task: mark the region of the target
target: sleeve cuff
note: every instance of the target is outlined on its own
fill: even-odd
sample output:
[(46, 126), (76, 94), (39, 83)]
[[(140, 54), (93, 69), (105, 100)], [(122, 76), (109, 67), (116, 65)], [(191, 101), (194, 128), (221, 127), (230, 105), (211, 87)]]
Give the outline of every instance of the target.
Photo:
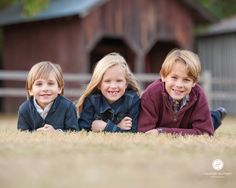
[(104, 131), (109, 132), (119, 132), (121, 130), (118, 126), (117, 128), (117, 125), (116, 125), (109, 120), (107, 123), (106, 127), (105, 127)]

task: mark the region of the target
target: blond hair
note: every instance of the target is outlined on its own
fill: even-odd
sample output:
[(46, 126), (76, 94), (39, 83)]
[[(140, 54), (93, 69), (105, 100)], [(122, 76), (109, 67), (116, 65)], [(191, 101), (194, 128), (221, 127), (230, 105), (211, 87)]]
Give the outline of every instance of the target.
[(119, 65), (124, 69), (125, 73), (125, 78), (128, 84), (128, 87), (126, 88), (129, 88), (137, 92), (138, 95), (140, 95), (141, 91), (136, 79), (132, 72), (131, 72), (129, 67), (125, 59), (118, 53), (112, 52), (103, 57), (96, 65), (92, 75), (92, 77), (84, 92), (79, 99), (77, 105), (77, 109), (80, 113), (82, 111), (84, 102), (87, 97), (92, 93), (97, 90), (98, 86), (102, 80), (103, 78), (103, 76), (108, 69), (116, 65)]
[(34, 83), (36, 80), (42, 78), (47, 80), (51, 73), (52, 74), (54, 75), (57, 82), (59, 88), (62, 89), (61, 94), (62, 96), (64, 93), (64, 82), (62, 70), (59, 64), (54, 64), (48, 61), (44, 61), (37, 63), (34, 65), (33, 65), (28, 74), (26, 81), (26, 85), (27, 97), (29, 98), (30, 96), (29, 91), (32, 90), (32, 87)]
[(198, 55), (190, 51), (186, 50), (174, 49), (168, 54), (162, 65), (160, 72), (160, 76), (165, 78), (171, 71), (175, 63), (182, 63), (186, 65), (186, 68), (188, 72), (188, 76), (193, 79), (194, 83), (198, 82), (198, 81), (200, 77), (201, 70), (201, 66), (200, 61)]

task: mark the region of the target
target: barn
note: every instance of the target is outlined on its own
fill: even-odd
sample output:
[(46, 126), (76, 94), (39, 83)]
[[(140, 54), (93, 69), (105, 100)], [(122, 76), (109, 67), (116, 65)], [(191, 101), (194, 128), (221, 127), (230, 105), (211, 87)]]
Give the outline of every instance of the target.
[(232, 16), (234, 17), (227, 18), (223, 20), (218, 23), (212, 25), (203, 33), (198, 36), (198, 52), (202, 62), (203, 70), (210, 70), (211, 74), (210, 78), (211, 86), (211, 94), (212, 108), (215, 108), (219, 106), (223, 106), (227, 109), (229, 114), (236, 115), (236, 73), (235, 75), (236, 67), (236, 16)]
[[(197, 25), (209, 23), (214, 21), (214, 17), (194, 0), (51, 0), (47, 8), (39, 14), (33, 17), (27, 17), (22, 14), (22, 7), (15, 5), (0, 11), (0, 26), (2, 29), (2, 48), (0, 66), (1, 70), (28, 70), (34, 63), (44, 60), (52, 61), (61, 65), (64, 72), (77, 73), (91, 73), (96, 62), (103, 56), (111, 51), (115, 51), (121, 53), (125, 57), (131, 68), (136, 73), (158, 73), (164, 58), (169, 51), (174, 48), (182, 48), (195, 50), (195, 30)], [(1, 101), (2, 111), (16, 111), (19, 104), (24, 99), (4, 97)], [(24, 83), (2, 82), (3, 87), (11, 85), (12, 86), (24, 87)]]

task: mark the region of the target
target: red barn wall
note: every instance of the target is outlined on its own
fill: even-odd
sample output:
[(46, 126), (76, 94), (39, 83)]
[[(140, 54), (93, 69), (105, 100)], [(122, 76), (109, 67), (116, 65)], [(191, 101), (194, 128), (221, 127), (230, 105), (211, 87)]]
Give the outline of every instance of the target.
[[(103, 37), (120, 38), (124, 40), (133, 51), (136, 56), (135, 66), (137, 71), (142, 72), (145, 70), (145, 57), (158, 41), (174, 41), (182, 48), (192, 49), (194, 44), (194, 22), (190, 15), (190, 12), (176, 0), (115, 0), (109, 1), (105, 4), (92, 10), (89, 14), (84, 17), (74, 16), (43, 21), (24, 23), (3, 27), (3, 46), (2, 62), (3, 69), (10, 70), (29, 70), (31, 66), (37, 62), (45, 60), (51, 61), (60, 64), (64, 72), (79, 73), (89, 72), (89, 55), (95, 46)], [(24, 99), (18, 99), (6, 98), (3, 103), (4, 107), (4, 111), (16, 111), (19, 105)], [(24, 87), (24, 82), (10, 83), (19, 87)], [(6, 81), (5, 86), (11, 86)], [(17, 100), (13, 104), (12, 100)]]

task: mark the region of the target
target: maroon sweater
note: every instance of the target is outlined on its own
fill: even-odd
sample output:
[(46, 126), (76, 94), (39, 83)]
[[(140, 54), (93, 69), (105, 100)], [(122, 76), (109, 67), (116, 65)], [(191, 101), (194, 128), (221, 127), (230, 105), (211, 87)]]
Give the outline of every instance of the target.
[(139, 119), (138, 126), (138, 132), (145, 132), (152, 129), (158, 128), (162, 128), (162, 132), (168, 133), (186, 135), (196, 135), (207, 134), (212, 135), (214, 134), (214, 130), (209, 108), (209, 104), (202, 88), (197, 84), (191, 91), (189, 95), (190, 99), (187, 105), (182, 108), (176, 114), (172, 109), (170, 102), (168, 99), (169, 96), (164, 88), (164, 84), (161, 80), (157, 80), (150, 84), (144, 92), (141, 98), (141, 106)]

